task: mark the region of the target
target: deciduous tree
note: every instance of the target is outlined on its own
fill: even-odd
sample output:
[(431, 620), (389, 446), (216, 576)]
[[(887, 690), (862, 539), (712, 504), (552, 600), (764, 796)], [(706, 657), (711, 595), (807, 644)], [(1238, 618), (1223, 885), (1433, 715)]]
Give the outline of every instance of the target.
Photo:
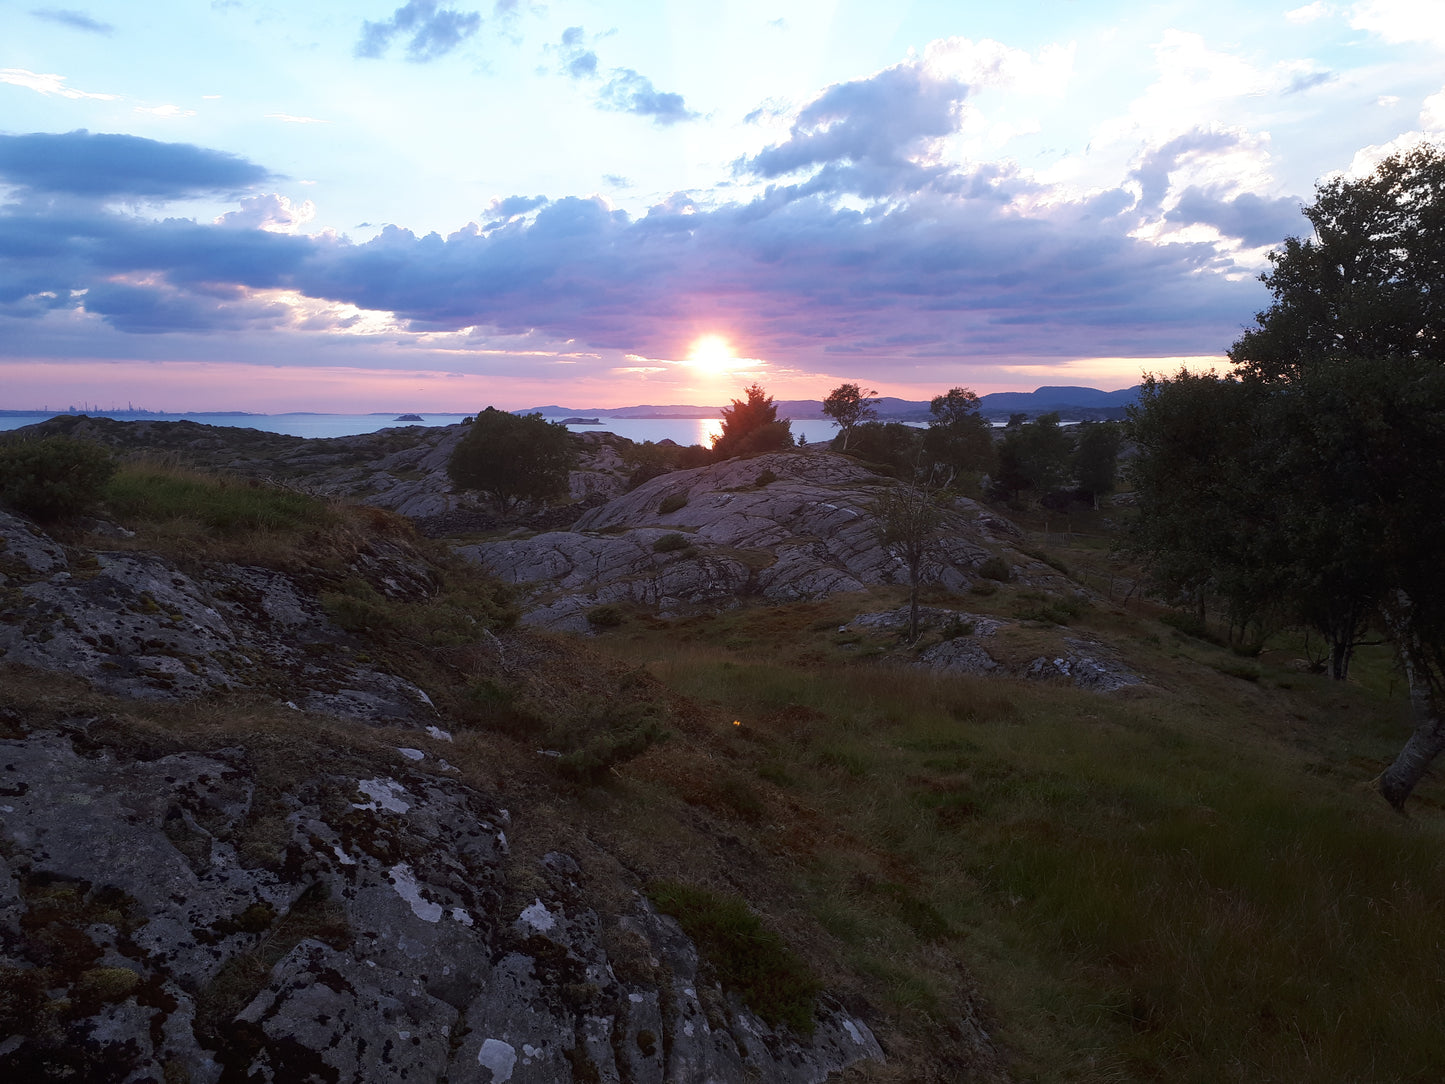
[(862, 389), (857, 383), (845, 383), (834, 389), (823, 402), (822, 412), (838, 424), (843, 437), (841, 450), (846, 450), (853, 428), (860, 423), (876, 419), (877, 412), (874, 406), (876, 391)]
[(448, 462), (448, 474), (457, 486), (481, 491), (491, 497), (503, 515), (521, 500), (544, 500), (567, 491), (568, 473), (576, 460), (575, 440), (564, 424), (547, 421), (539, 414), (520, 416), (488, 407), (477, 415)]

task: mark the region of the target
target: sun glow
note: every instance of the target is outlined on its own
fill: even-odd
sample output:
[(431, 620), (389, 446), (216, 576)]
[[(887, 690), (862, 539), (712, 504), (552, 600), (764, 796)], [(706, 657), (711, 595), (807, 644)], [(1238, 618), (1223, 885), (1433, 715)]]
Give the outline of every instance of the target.
[(694, 341), (689, 354), (689, 362), (697, 368), (710, 373), (725, 373), (733, 367), (737, 361), (732, 345), (720, 335), (705, 335)]

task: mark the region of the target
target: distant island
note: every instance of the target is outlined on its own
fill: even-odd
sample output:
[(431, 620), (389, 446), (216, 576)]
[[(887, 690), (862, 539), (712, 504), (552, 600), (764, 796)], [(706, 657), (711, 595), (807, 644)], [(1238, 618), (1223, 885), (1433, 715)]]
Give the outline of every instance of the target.
[(602, 424), (599, 417), (569, 417), (562, 419), (561, 424), (568, 425), (598, 425)]
[(420, 422), (424, 420), (420, 415), (412, 413), (408, 413), (397, 416), (394, 420), (399, 421), (416, 422)]

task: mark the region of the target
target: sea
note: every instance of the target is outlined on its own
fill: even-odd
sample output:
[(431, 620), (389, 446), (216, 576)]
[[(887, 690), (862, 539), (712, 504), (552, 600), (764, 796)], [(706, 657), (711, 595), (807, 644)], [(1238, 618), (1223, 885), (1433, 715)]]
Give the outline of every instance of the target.
[[(420, 414), (421, 421), (401, 421), (396, 414), (343, 414), (307, 413), (265, 414), (185, 413), (167, 414), (116, 412), (92, 412), (92, 416), (113, 418), (122, 421), (191, 421), (209, 425), (247, 428), (305, 438), (337, 437), (375, 432), (386, 428), (418, 425), (443, 426), (459, 423), (466, 414)], [(722, 425), (719, 418), (599, 418), (599, 424), (568, 424), (568, 429), (574, 432), (608, 431), (636, 442), (670, 440), (682, 445), (699, 444), (709, 446)], [(55, 412), (0, 412), (0, 431), (17, 429), (55, 417)], [(793, 422), (794, 434), (801, 432), (812, 442), (831, 438), (834, 430), (830, 421)], [(547, 420), (564, 421), (562, 415)]]

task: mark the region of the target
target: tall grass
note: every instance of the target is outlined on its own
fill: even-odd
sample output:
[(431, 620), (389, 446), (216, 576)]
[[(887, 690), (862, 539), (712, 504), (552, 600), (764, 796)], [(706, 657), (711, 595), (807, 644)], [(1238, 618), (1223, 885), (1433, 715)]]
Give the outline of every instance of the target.
[(834, 825), (829, 843), (810, 836), (803, 882), (815, 918), (834, 938), (847, 967), (871, 980), (884, 1005), (901, 1017), (938, 1021), (962, 987), (939, 964), (939, 946), (978, 977), (1020, 1078), (1037, 1080), (1316, 1081), (1435, 1081), (1445, 1063), (1445, 837), (1435, 784), (1412, 821), (1400, 820), (1364, 783), (1398, 706), (1364, 689), (1340, 690), (1321, 678), (1263, 672), (1303, 690), (1250, 686), (1250, 703), (1220, 703), (1225, 679), (1186, 658), (1173, 661), (1172, 695), (1123, 702), (1069, 689), (922, 674), (911, 669), (826, 665), (800, 667), (662, 635), (622, 647), (674, 690), (715, 705), (719, 720), (738, 718), (750, 735), (736, 754)]
[(335, 522), (338, 516), (326, 503), (308, 495), (248, 479), (211, 474), (152, 462), (125, 464), (108, 483), (104, 500), (110, 513), (120, 519), (154, 524), (177, 523), (198, 526), (209, 532), (225, 535), (259, 531), (294, 533), (310, 530)]

